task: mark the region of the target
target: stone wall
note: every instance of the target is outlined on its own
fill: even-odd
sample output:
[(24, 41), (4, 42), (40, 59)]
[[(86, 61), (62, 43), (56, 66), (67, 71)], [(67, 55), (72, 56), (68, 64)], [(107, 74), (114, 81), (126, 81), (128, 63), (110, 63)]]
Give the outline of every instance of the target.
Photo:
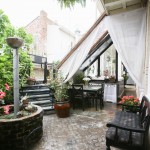
[(37, 106), (38, 110), (34, 113), (28, 116), (16, 119), (0, 119), (0, 150), (19, 150), (27, 148), (30, 145), (35, 143), (42, 137), (43, 133), (43, 111), (41, 107)]

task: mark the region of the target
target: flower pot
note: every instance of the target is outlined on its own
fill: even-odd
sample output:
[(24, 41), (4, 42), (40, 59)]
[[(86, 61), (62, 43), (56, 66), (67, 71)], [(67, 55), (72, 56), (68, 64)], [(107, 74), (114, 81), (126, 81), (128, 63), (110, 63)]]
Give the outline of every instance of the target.
[(138, 112), (138, 105), (137, 107), (129, 106), (125, 106), (124, 110), (129, 112), (136, 113)]
[(57, 102), (54, 104), (54, 108), (58, 117), (61, 118), (65, 118), (70, 116), (70, 105), (69, 101), (65, 101), (61, 102)]

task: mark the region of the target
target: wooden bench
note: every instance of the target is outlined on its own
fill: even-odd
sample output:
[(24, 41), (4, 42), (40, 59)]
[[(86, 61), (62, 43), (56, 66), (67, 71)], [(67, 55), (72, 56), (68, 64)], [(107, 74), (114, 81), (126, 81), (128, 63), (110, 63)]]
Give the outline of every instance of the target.
[(150, 113), (149, 100), (146, 98), (148, 97), (143, 96), (140, 106), (141, 107), (138, 107), (139, 112), (137, 113), (122, 111), (117, 111), (114, 118), (112, 122), (107, 123), (108, 130), (106, 132), (106, 142), (107, 150), (110, 150), (110, 146), (114, 146), (114, 147), (133, 150), (133, 149), (140, 150), (146, 150), (146, 143), (148, 135), (149, 126), (150, 122)]

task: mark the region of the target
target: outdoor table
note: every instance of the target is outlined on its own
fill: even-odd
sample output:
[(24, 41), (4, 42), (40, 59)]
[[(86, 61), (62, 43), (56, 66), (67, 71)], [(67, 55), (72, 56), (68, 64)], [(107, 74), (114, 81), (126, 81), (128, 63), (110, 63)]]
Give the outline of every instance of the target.
[[(99, 93), (102, 92), (102, 86), (100, 85), (101, 86), (96, 86), (90, 85), (88, 86), (83, 86), (83, 92), (86, 92), (88, 96), (89, 92), (90, 93), (94, 95), (95, 102), (96, 104), (95, 103), (96, 107), (96, 111), (97, 109), (97, 105), (98, 99), (102, 97), (99, 97)], [(73, 101), (72, 92), (72, 87), (70, 87), (69, 90), (69, 95), (71, 99), (71, 101)], [(100, 102), (100, 107), (102, 110), (102, 106)]]

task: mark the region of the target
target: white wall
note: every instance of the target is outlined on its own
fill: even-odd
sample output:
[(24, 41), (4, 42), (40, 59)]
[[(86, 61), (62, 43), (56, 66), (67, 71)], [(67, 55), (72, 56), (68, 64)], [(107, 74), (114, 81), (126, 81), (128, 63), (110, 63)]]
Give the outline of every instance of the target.
[(57, 60), (62, 60), (64, 56), (68, 53), (68, 50), (69, 52), (71, 48), (73, 43), (75, 42), (75, 38), (70, 34), (69, 34), (64, 31), (59, 26), (55, 25), (50, 25), (48, 26), (47, 37), (47, 54), (48, 62), (59, 61)]

